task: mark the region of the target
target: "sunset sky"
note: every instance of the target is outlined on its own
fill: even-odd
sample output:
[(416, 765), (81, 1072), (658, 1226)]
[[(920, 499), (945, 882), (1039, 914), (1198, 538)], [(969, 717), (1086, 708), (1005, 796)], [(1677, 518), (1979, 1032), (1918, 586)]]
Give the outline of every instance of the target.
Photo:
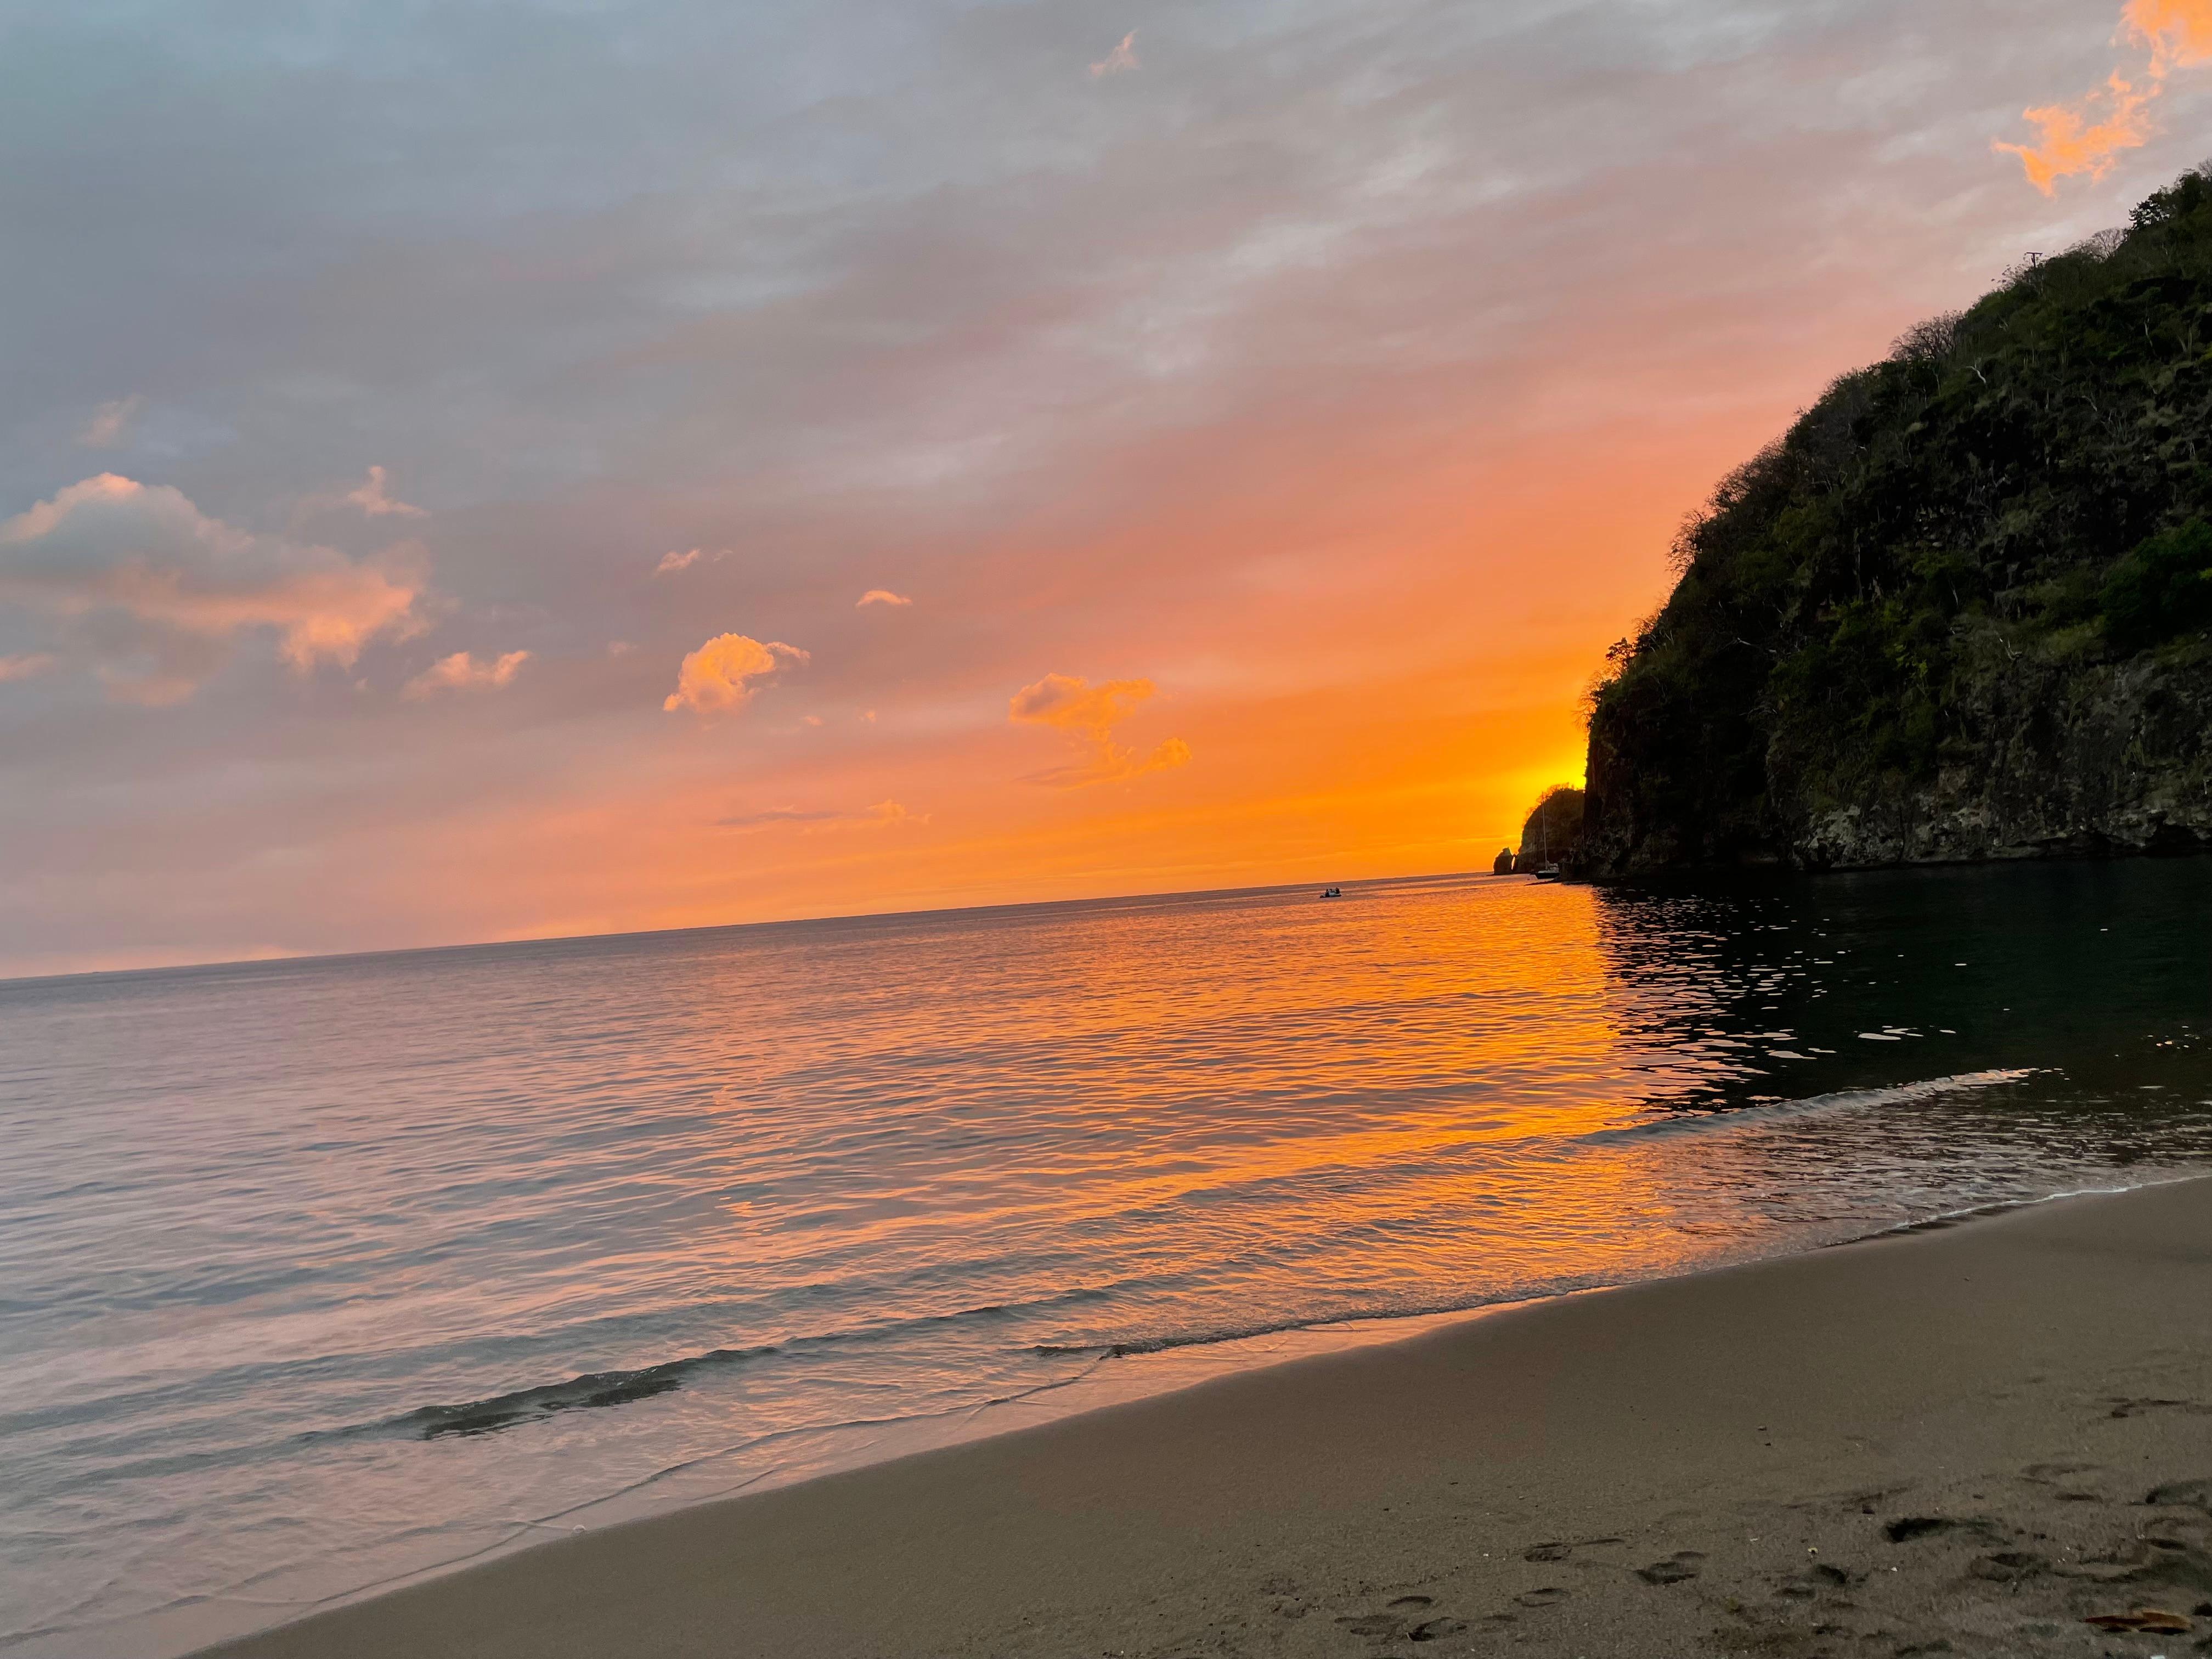
[(959, 3), (953, 0), (76, 0), (1, 4), (0, 974), (30, 973), (1484, 867), (1546, 783), (1580, 780), (1580, 700), (1604, 649), (1662, 597), (1670, 534), (1719, 476), (1919, 316), (1969, 302), (2021, 254), (2077, 240), (2211, 149), (2212, 0), (1838, 0), (1482, 3), (1382, 0)]

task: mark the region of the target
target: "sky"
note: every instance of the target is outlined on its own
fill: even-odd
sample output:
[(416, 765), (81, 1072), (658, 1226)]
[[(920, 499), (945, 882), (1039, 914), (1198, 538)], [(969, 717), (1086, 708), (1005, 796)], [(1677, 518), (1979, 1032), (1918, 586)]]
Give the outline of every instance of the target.
[(1664, 597), (1672, 535), (1718, 478), (1919, 317), (1969, 303), (2017, 258), (2092, 234), (2206, 153), (2212, 0), (1619, 0), (1605, 4), (1409, 0), (0, 0), (0, 974), (18, 975), (1486, 867), (1545, 785), (1580, 781), (1583, 698), (1605, 649)]

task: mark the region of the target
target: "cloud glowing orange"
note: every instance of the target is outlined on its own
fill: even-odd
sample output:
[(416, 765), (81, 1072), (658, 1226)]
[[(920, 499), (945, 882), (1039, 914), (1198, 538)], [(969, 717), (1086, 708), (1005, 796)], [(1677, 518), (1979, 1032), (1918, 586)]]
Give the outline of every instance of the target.
[(1010, 701), (1009, 717), (1013, 722), (1046, 725), (1071, 735), (1090, 751), (1085, 763), (1051, 769), (1029, 780), (1062, 787), (1121, 780), (1184, 765), (1191, 759), (1191, 749), (1182, 738), (1168, 738), (1145, 757), (1114, 743), (1111, 728), (1155, 692), (1149, 679), (1109, 681), (1093, 687), (1083, 678), (1051, 673), (1024, 689)]
[(2172, 71), (2212, 59), (2212, 0), (2127, 0), (2119, 33), (2148, 52), (2148, 62), (2135, 79), (2116, 69), (2101, 88), (2074, 103), (2033, 107), (2022, 112), (2040, 135), (2033, 145), (1994, 141), (1995, 150), (2020, 157), (2027, 180), (2045, 196), (2054, 195), (2057, 179), (2085, 173), (2094, 180), (2106, 176), (2122, 151), (2142, 146), (2154, 131), (2148, 109)]
[(748, 701), (754, 689), (748, 682), (772, 674), (787, 660), (803, 664), (810, 659), (808, 652), (780, 641), (762, 642), (743, 635), (726, 633), (711, 639), (685, 656), (680, 668), (678, 689), (664, 701), (663, 709), (671, 713), (686, 708), (702, 714), (737, 708)]

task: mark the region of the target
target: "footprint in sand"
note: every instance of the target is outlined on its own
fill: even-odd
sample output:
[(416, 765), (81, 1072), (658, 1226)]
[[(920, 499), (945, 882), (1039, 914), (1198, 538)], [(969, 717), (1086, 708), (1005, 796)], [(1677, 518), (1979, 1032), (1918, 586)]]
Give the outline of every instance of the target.
[(1702, 1552), (1684, 1551), (1637, 1570), (1638, 1576), (1648, 1583), (1657, 1585), (1677, 1583), (1698, 1577), (1701, 1570)]
[(2191, 1506), (2212, 1513), (2212, 1479), (2199, 1479), (2167, 1483), (2152, 1490), (2143, 1501), (2152, 1506)]
[(1848, 1587), (1856, 1577), (1849, 1569), (1829, 1563), (1817, 1563), (1785, 1581), (1778, 1587), (1776, 1595), (1792, 1599), (1808, 1600), (1820, 1595)]
[(1363, 1617), (1351, 1616), (1337, 1619), (1337, 1624), (1349, 1633), (1361, 1636), (1387, 1638), (1396, 1636), (1403, 1626), (1403, 1619), (1388, 1615), (1371, 1615)]
[(1433, 1605), (1432, 1598), (1419, 1595), (1408, 1595), (1392, 1601), (1387, 1604), (1390, 1610), (1403, 1612), (1410, 1612), (1425, 1608)]
[(1418, 1643), (1435, 1640), (1466, 1631), (1468, 1626), (1465, 1621), (1449, 1617), (1440, 1617), (1425, 1622), (1413, 1627), (1407, 1634), (1410, 1640)]
[(1885, 1535), (1892, 1543), (1901, 1543), (1954, 1528), (1962, 1523), (1948, 1517), (1922, 1516), (1899, 1517), (1885, 1524), (1883, 1530)]
[(1538, 1544), (1523, 1553), (1523, 1560), (1530, 1562), (1544, 1562), (1565, 1559), (1571, 1554), (1571, 1546), (1566, 1543), (1554, 1541)]
[(1563, 1588), (1554, 1587), (1543, 1587), (1521, 1595), (1515, 1599), (1521, 1605), (1532, 1607), (1551, 1605), (1568, 1598), (1570, 1592)]
[(2015, 1583), (2046, 1571), (2049, 1564), (2038, 1555), (2024, 1552), (2007, 1552), (1980, 1557), (1969, 1565), (1968, 1572), (1974, 1577), (2000, 1583)]

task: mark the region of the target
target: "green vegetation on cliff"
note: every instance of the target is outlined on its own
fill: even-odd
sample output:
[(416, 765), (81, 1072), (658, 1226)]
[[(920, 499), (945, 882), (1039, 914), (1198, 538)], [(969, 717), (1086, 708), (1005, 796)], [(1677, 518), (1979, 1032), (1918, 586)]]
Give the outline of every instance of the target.
[(1565, 785), (1555, 785), (1547, 789), (1524, 821), (1514, 867), (1526, 873), (1550, 864), (1572, 865), (1579, 860), (1586, 801), (1584, 791)]
[(1617, 645), (1593, 697), (1586, 860), (1596, 873), (1770, 860), (1816, 866), (2212, 842), (2212, 650), (2203, 634), (2212, 624), (2212, 179), (2194, 172), (2141, 204), (2130, 226), (2051, 258), (2030, 258), (1969, 311), (1919, 325), (1880, 363), (1844, 376), (1779, 440), (1726, 479), (1677, 541), (1678, 586), (1638, 635)]

